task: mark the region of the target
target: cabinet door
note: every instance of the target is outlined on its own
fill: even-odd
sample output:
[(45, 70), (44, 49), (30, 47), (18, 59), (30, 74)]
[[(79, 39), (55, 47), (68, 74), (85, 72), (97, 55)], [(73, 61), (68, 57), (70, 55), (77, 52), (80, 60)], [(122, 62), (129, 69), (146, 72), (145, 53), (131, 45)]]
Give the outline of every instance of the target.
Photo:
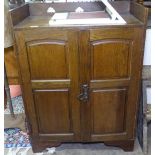
[(77, 32), (70, 30), (70, 31), (59, 29), (41, 29), (39, 30), (35, 29), (33, 30), (29, 30), (19, 31), (15, 33), (16, 40), (18, 47), (18, 54), (21, 76), (23, 92), (24, 101), (27, 114), (29, 122), (32, 127), (32, 137), (38, 138), (42, 140), (61, 141), (73, 141), (79, 140), (80, 130), (80, 119), (79, 104), (77, 98), (77, 94), (79, 93), (78, 76), (78, 51), (77, 36)]
[(89, 75), (86, 77), (89, 89), (89, 100), (87, 103), (83, 103), (83, 106), (87, 107), (87, 111), (91, 112), (87, 112), (87, 116), (84, 115), (88, 122), (92, 122), (86, 125), (90, 127), (83, 126), (88, 129), (89, 136), (91, 141), (121, 140), (130, 139), (134, 139), (134, 134), (136, 119), (136, 111), (137, 107), (140, 77), (141, 70), (140, 67), (142, 63), (142, 48), (141, 46), (142, 42), (141, 38), (143, 33), (141, 29), (135, 28), (120, 28), (122, 29), (114, 28), (106, 28), (102, 29), (91, 29), (87, 46), (89, 46), (89, 50), (87, 53), (87, 63), (90, 64), (86, 66), (89, 71), (85, 74)]

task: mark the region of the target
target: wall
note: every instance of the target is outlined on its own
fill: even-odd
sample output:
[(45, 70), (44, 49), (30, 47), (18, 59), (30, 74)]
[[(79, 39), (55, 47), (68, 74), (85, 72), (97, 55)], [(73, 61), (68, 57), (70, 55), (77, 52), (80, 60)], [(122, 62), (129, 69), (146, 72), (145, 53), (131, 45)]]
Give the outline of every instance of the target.
[[(145, 47), (144, 52), (144, 56), (143, 65), (151, 65), (151, 29), (147, 29), (146, 34)], [(149, 88), (147, 88), (147, 103), (149, 103), (150, 105), (151, 101), (151, 89)]]
[(146, 34), (146, 39), (145, 43), (144, 56), (143, 65), (151, 65), (151, 29), (147, 29)]

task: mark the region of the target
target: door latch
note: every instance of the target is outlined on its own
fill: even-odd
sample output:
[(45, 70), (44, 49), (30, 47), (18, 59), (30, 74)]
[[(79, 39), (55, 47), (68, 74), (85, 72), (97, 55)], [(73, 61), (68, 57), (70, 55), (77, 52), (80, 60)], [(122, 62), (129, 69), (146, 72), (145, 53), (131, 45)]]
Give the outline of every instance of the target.
[(89, 98), (89, 93), (88, 95), (89, 91), (88, 93), (89, 89), (88, 84), (83, 84), (81, 88), (82, 89), (82, 93), (78, 96), (78, 99), (83, 102), (87, 102)]

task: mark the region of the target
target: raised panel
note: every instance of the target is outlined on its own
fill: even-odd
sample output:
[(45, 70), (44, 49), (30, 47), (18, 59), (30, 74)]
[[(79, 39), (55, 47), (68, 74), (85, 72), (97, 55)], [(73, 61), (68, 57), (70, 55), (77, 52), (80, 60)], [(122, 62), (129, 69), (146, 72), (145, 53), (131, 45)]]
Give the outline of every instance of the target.
[(130, 72), (131, 46), (131, 42), (127, 40), (121, 40), (118, 39), (114, 40), (103, 40), (91, 42), (91, 79), (109, 79), (126, 78), (130, 76)]
[(27, 44), (28, 59), (29, 63), (30, 71), (31, 75), (31, 79), (64, 79), (68, 77), (68, 60), (67, 44), (63, 41), (38, 41), (40, 42), (34, 41), (36, 42), (31, 42)]
[(105, 89), (103, 90), (93, 90), (91, 93), (91, 109), (92, 123), (92, 134), (100, 134), (105, 135), (103, 134), (119, 133), (124, 132), (125, 128), (125, 123), (124, 125), (125, 117), (126, 98), (126, 89)]
[(106, 27), (108, 28), (98, 29), (90, 29), (90, 40), (93, 41), (97, 40), (110, 39), (115, 39), (113, 38), (122, 39), (129, 39), (134, 38), (134, 36), (137, 30), (136, 30), (132, 28), (123, 27), (119, 28), (112, 28)]
[(69, 93), (68, 89), (56, 89), (54, 90), (38, 90), (34, 91), (34, 96), (35, 106), (37, 114), (38, 119), (39, 131), (40, 134), (47, 134), (70, 133), (72, 129), (71, 124), (70, 117), (70, 110)]

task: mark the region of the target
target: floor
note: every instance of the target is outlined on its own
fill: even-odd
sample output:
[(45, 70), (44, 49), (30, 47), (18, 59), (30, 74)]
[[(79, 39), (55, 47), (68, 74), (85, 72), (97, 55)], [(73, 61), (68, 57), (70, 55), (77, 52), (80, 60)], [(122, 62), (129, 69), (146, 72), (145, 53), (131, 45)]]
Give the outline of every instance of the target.
[[(138, 142), (138, 140), (136, 140), (135, 143), (134, 151), (132, 152), (124, 152), (122, 149), (114, 147), (108, 147), (103, 144), (104, 143), (96, 144), (62, 144), (61, 146), (57, 147), (53, 155), (143, 155), (142, 151)], [(48, 152), (50, 153), (43, 152), (45, 153), (33, 153), (31, 147), (29, 150), (29, 147), (26, 151), (26, 149), (22, 149), (18, 150), (16, 149), (10, 150), (10, 154), (9, 152), (9, 149), (5, 149), (5, 155), (49, 155), (53, 153)], [(13, 153), (15, 154), (11, 154), (11, 153), (15, 152)]]
[(148, 130), (148, 155), (151, 155), (151, 125), (149, 125)]

